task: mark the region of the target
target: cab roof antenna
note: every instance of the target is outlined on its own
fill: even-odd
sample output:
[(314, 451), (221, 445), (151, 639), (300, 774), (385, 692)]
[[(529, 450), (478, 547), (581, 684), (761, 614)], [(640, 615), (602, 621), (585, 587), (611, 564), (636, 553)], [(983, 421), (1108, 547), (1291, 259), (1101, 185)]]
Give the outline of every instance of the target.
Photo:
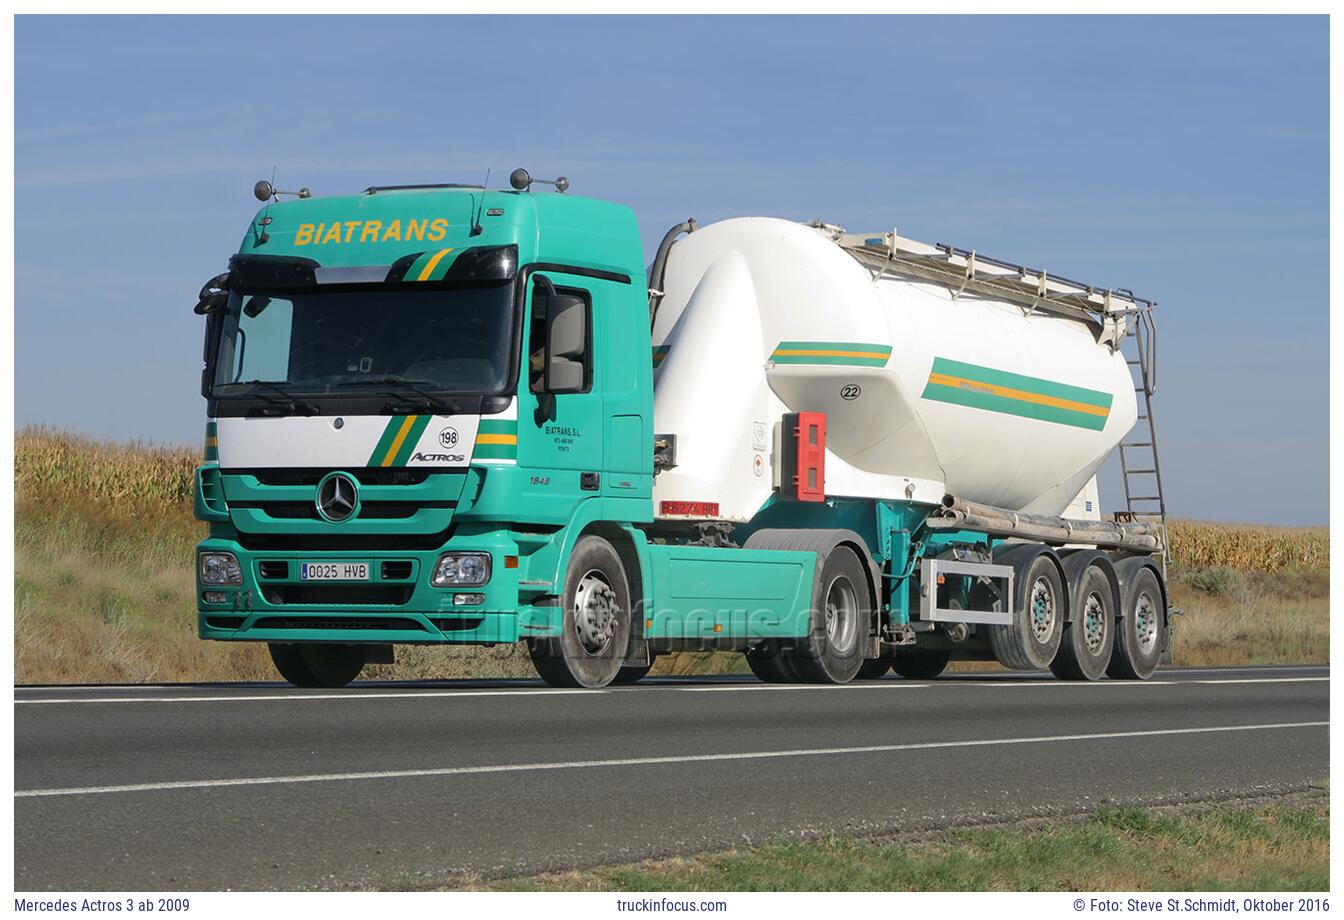
[(488, 190), (488, 186), (491, 169), (487, 168), (485, 179), (481, 187), (482, 195), (474, 217), (470, 231), (470, 236), (477, 236), (483, 232), (483, 228), (481, 224), (481, 217), (484, 211), (485, 195)]

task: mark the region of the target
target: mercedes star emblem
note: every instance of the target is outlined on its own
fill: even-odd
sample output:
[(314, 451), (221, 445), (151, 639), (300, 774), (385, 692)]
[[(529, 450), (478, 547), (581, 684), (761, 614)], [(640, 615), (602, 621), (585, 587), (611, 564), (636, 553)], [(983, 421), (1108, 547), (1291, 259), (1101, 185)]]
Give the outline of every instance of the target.
[(323, 480), (319, 486), (316, 501), (317, 510), (324, 519), (334, 523), (345, 521), (354, 514), (357, 503), (357, 486), (354, 480), (346, 474), (334, 474)]

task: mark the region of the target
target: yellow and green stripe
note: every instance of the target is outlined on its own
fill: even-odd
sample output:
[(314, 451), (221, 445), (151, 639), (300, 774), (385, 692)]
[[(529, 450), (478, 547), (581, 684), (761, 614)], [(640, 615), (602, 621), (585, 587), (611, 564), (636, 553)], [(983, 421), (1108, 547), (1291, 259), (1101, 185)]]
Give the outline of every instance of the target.
[(653, 346), (652, 353), (652, 361), (654, 369), (658, 368), (666, 357), (670, 349), (670, 345), (660, 345), (658, 346)]
[(213, 422), (207, 422), (204, 443), (204, 462), (217, 462), (219, 458), (218, 447), (218, 434), (217, 423)]
[(510, 419), (481, 419), (475, 442), (473, 456), (473, 460), (517, 460), (517, 421)]
[(936, 356), (922, 398), (1093, 430), (1102, 430), (1107, 422), (1113, 399), (1113, 394), (943, 358)]
[(404, 466), (409, 459), (422, 434), (433, 416), (427, 415), (392, 416), (368, 462), (368, 467), (385, 467)]
[(833, 365), (844, 366), (881, 367), (886, 365), (892, 350), (892, 346), (874, 343), (805, 341), (780, 341), (769, 358), (775, 364)]
[(440, 250), (421, 253), (409, 266), (403, 276), (403, 280), (409, 282), (419, 282), (441, 280), (451, 264), (451, 260), (447, 260), (446, 256), (453, 252), (453, 248), (445, 248)]

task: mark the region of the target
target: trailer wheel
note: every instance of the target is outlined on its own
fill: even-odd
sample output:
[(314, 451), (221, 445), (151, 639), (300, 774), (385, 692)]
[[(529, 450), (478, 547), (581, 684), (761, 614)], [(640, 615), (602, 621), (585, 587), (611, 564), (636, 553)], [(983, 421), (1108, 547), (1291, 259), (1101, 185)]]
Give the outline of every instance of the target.
[(1122, 611), (1115, 637), (1114, 650), (1106, 672), (1111, 676), (1122, 679), (1147, 679), (1153, 674), (1161, 658), (1165, 621), (1164, 597), (1159, 579), (1151, 568), (1142, 567), (1126, 580), (1122, 593)]
[(791, 659), (791, 649), (784, 648), (779, 640), (767, 639), (746, 652), (744, 657), (752, 673), (763, 682), (772, 683), (798, 683), (800, 679)]
[(369, 649), (363, 645), (315, 643), (286, 644), (269, 642), (268, 647), (274, 664), (283, 678), (295, 686), (307, 688), (337, 688), (346, 686), (358, 676), (367, 661)]
[(802, 680), (815, 683), (844, 684), (855, 677), (863, 663), (863, 652), (871, 618), (867, 581), (857, 555), (849, 547), (838, 546), (827, 556), (813, 593), (812, 624), (808, 636), (800, 642), (793, 657), (793, 664)]
[(951, 656), (951, 649), (915, 649), (894, 656), (891, 663), (894, 671), (903, 678), (924, 680), (937, 677), (945, 670)]
[(1097, 680), (1106, 672), (1115, 643), (1116, 612), (1112, 584), (1099, 567), (1092, 565), (1086, 570), (1074, 599), (1071, 620), (1065, 627), (1058, 653), (1050, 665), (1050, 669), (1057, 677), (1067, 680)]
[(890, 658), (881, 657), (865, 660), (859, 669), (855, 679), (866, 680), (880, 679), (892, 668), (892, 662)]
[(598, 536), (588, 535), (580, 538), (570, 555), (565, 582), (561, 636), (528, 640), (530, 658), (542, 679), (552, 686), (598, 688), (610, 684), (619, 674), (629, 640), (631, 600), (625, 572), (618, 553), (608, 541)]
[(1059, 648), (1065, 619), (1063, 605), (1065, 595), (1061, 576), (1052, 556), (1042, 553), (1033, 559), (1018, 583), (1013, 623), (990, 626), (988, 630), (991, 648), (997, 660), (1006, 667), (1017, 670), (1042, 670), (1048, 668)]

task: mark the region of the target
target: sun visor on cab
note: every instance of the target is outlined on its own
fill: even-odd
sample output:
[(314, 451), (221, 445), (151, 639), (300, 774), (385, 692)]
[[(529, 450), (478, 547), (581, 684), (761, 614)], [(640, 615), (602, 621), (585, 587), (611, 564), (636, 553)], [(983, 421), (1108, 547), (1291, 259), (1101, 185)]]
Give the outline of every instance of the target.
[(501, 246), (478, 246), (455, 251), (450, 248), (407, 254), (389, 265), (363, 266), (322, 266), (314, 260), (305, 257), (239, 254), (230, 259), (230, 287), (245, 290), (284, 290), (336, 285), (454, 283), (505, 281), (515, 278), (518, 268), (518, 250), (515, 243)]

